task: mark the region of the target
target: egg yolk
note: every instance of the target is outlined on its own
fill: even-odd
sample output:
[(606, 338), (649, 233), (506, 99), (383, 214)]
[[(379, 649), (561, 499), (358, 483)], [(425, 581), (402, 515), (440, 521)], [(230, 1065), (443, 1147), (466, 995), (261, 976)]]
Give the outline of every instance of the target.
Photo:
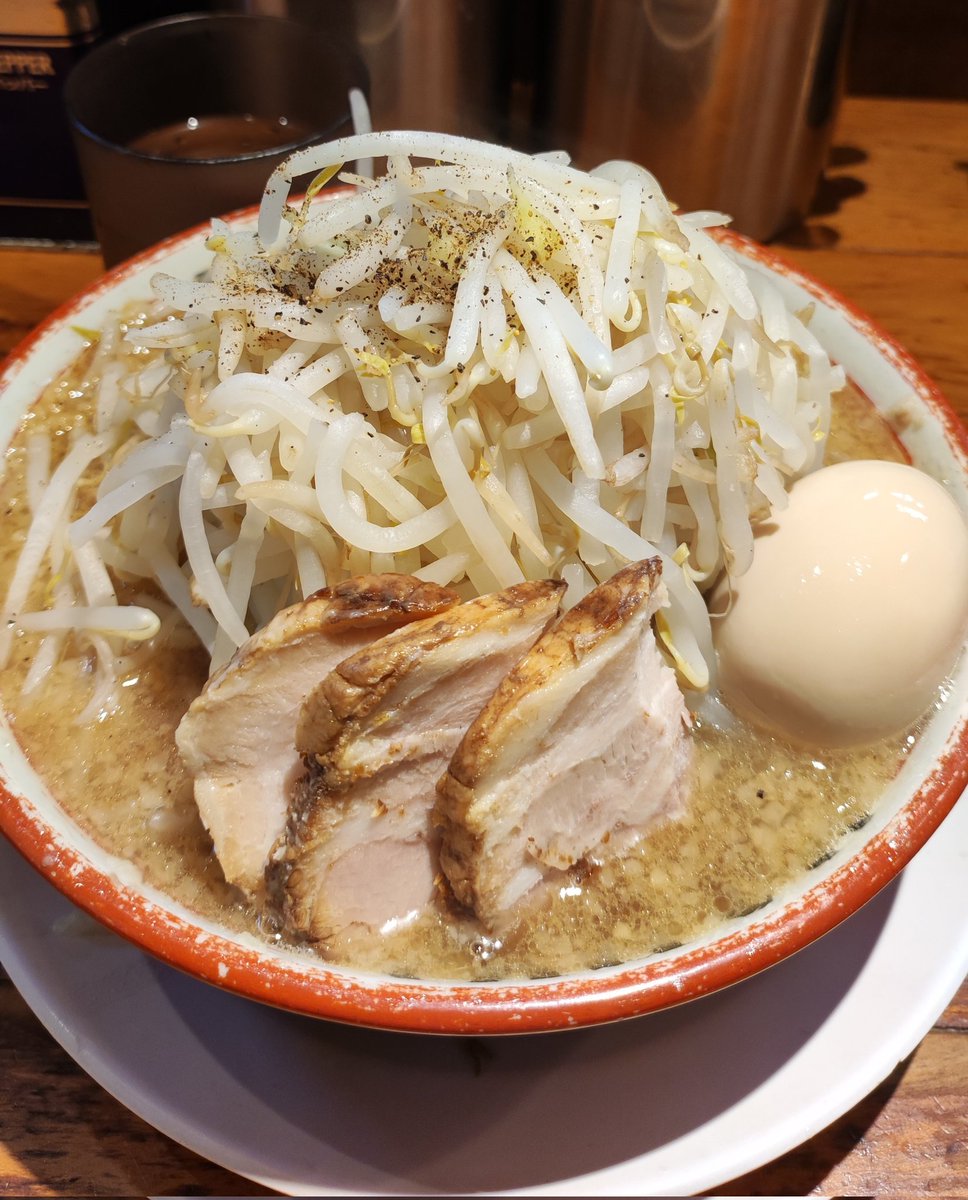
[(721, 695), (734, 710), (756, 724), (793, 741), (818, 746), (862, 745), (906, 728), (930, 707), (960, 654), (968, 627), (968, 525), (952, 497), (939, 483), (917, 469), (898, 463), (862, 461), (832, 464), (794, 483), (787, 506), (757, 533), (752, 568), (740, 578), (718, 584), (710, 605), (713, 612), (729, 610), (714, 623)]

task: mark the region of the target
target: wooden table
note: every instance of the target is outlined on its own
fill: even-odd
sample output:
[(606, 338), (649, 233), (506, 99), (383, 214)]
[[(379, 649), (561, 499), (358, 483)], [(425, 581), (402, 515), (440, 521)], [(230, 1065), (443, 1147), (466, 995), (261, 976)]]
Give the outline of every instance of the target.
[[(968, 338), (964, 333), (968, 308), (968, 104), (853, 98), (843, 108), (828, 172), (812, 213), (802, 227), (778, 243), (786, 256), (851, 299), (905, 345), (941, 385), (963, 417), (968, 418)], [(7, 979), (0, 974), (0, 1195), (259, 1194), (252, 1184), (196, 1157), (134, 1117), (78, 1069), (40, 1026)], [(923, 1042), (870, 1096), (825, 1131), (782, 1158), (716, 1191), (742, 1195), (856, 1194), (968, 1196), (968, 980)], [(99, 273), (100, 259), (88, 253), (0, 247), (0, 353), (8, 351), (44, 314)]]

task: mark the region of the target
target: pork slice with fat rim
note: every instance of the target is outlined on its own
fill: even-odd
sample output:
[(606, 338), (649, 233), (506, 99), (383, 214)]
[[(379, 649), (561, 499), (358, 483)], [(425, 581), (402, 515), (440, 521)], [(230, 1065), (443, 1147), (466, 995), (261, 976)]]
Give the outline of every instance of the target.
[(286, 608), (238, 649), (233, 658), (211, 677), (178, 726), (175, 739), (183, 759), (194, 778), (194, 797), (226, 879), (257, 900), (264, 894), (264, 871), (269, 852), (284, 830), (292, 784), (303, 768), (295, 746), (295, 727), (301, 703), (337, 663), (395, 627), (439, 613), (460, 602), (457, 593), (406, 575), (388, 574), (355, 577)]
[(462, 604), (439, 616), (393, 632), (339, 664), (304, 704), (297, 727), (297, 746), (306, 756), (307, 774), (297, 787), (286, 835), (269, 870), (271, 891), (287, 929), (316, 942), (329, 942), (343, 934), (391, 930), (423, 914), (433, 901), (439, 872), (436, 839), (430, 817), (438, 780), (463, 734), (499, 682), (555, 618), (563, 586), (555, 581), (526, 582)]
[(545, 882), (562, 882), (564, 872), (579, 862), (594, 863), (630, 847), (657, 821), (681, 814), (690, 749), (688, 713), (673, 671), (661, 657), (650, 627), (651, 616), (666, 599), (659, 558), (629, 565), (590, 593), (545, 634), (509, 673), (465, 734), (439, 784), (434, 819), (441, 837), (440, 863), (454, 893), (491, 931), (503, 929), (514, 917), (515, 907)]

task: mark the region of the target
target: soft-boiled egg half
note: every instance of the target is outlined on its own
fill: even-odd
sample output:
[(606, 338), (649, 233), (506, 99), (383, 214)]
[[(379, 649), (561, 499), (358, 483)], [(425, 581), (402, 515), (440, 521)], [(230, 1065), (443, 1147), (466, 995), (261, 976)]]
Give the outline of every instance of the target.
[(827, 466), (793, 484), (788, 505), (758, 532), (752, 568), (740, 578), (718, 585), (710, 608), (726, 613), (714, 622), (721, 694), (735, 712), (787, 739), (818, 746), (862, 745), (906, 728), (929, 708), (963, 648), (968, 624), (968, 524), (952, 497), (937, 481), (913, 467), (894, 462), (854, 461)]

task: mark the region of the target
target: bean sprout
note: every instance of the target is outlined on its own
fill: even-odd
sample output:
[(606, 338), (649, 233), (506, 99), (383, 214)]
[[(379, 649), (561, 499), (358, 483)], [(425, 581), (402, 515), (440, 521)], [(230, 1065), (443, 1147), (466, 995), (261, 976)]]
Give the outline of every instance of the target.
[[(715, 234), (721, 213), (676, 214), (646, 170), (617, 162), (585, 174), (557, 155), (530, 156), (466, 139), (427, 133), (365, 133), (294, 153), (268, 180), (256, 232), (215, 222), (207, 243), (214, 261), (203, 279), (156, 275), (148, 317), (123, 333), (123, 313), (104, 332), (96, 364), (102, 381), (96, 436), (82, 435), (59, 463), (48, 464), (49, 443), (30, 442), (28, 472), (32, 522), (5, 606), (3, 654), (17, 628), (46, 634), (36, 683), (65, 637), (88, 633), (103, 674), (114, 641), (153, 637), (158, 621), (142, 606), (112, 617), (111, 572), (142, 570), (195, 631), (217, 667), (277, 606), (359, 571), (397, 568), (471, 593), (549, 574), (565, 579), (569, 604), (629, 560), (661, 553), (670, 602), (657, 625), (685, 683), (702, 689), (713, 670), (709, 620), (700, 590), (725, 570), (737, 576), (751, 562), (754, 526), (783, 504), (790, 482), (821, 463), (832, 393), (844, 376), (764, 276), (749, 276), (738, 257)], [(345, 163), (384, 160), (384, 175), (352, 175), (352, 189), (330, 198), (315, 194)], [(45, 555), (67, 581), (47, 610), (30, 609), (42, 586)], [(80, 478), (99, 457), (107, 466), (94, 500), (77, 509)], [(291, 182), (308, 171), (318, 175), (305, 200), (288, 203)]]

